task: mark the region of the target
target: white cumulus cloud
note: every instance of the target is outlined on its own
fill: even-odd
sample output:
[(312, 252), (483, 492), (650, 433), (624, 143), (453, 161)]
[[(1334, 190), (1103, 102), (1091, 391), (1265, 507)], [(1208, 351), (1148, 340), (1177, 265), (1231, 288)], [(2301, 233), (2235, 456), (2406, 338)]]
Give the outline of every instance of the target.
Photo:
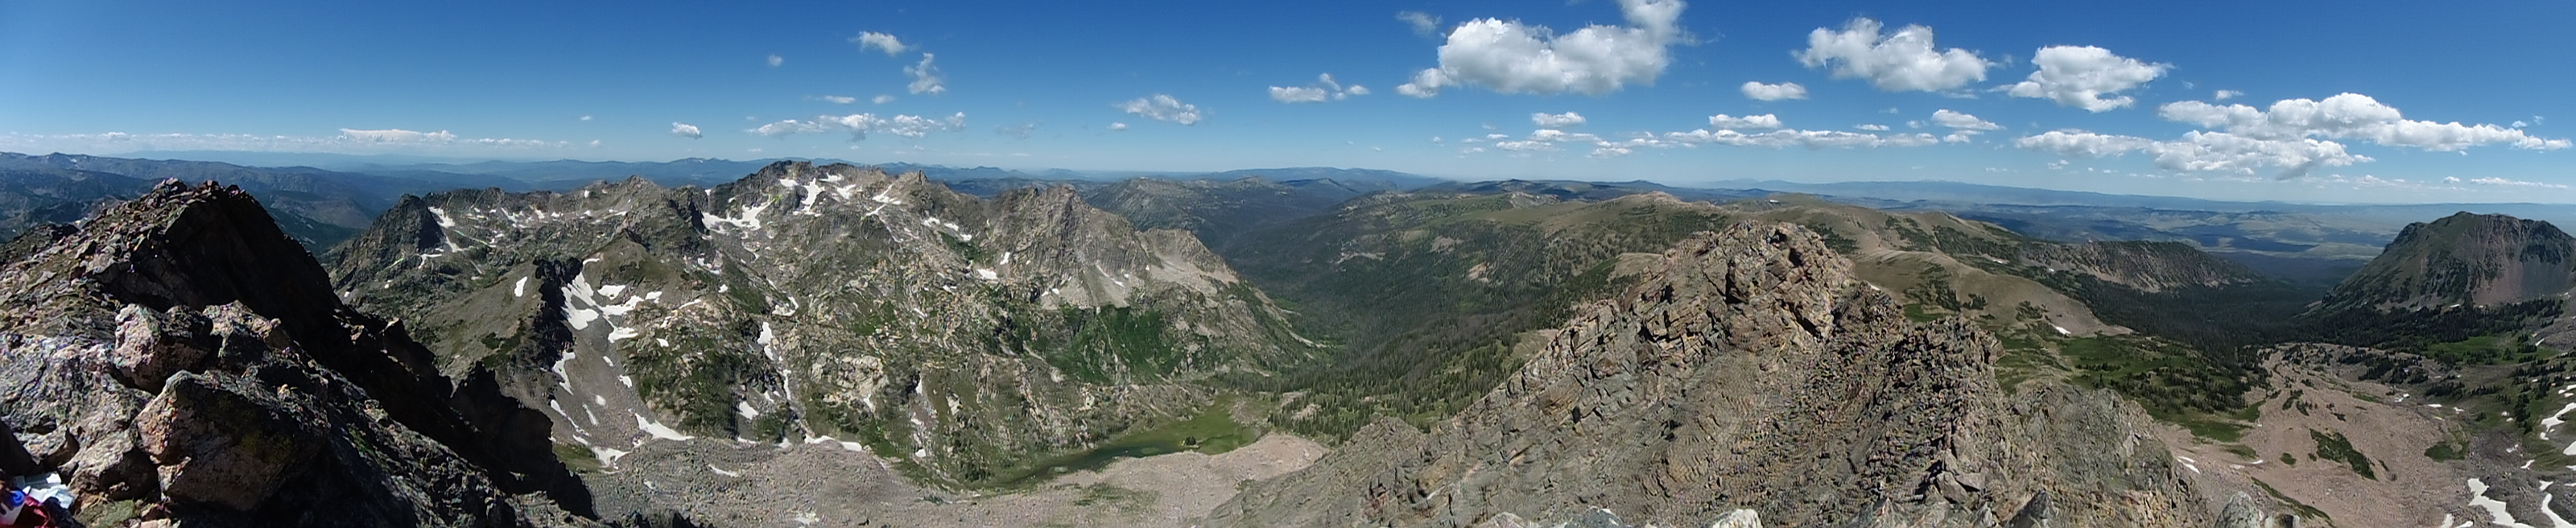
[(2252, 137), (2224, 132), (2192, 131), (2176, 141), (2159, 141), (2129, 136), (2108, 135), (2079, 131), (2052, 131), (2015, 140), (2016, 146), (2074, 157), (2117, 156), (2139, 150), (2151, 156), (2156, 167), (2178, 172), (2220, 172), (2253, 175), (2264, 169), (2276, 169), (2280, 178), (2299, 178), (2320, 167), (2343, 166), (2372, 161), (2369, 157), (2349, 153), (2344, 145), (2331, 141), (2304, 138), (2276, 139)]
[(1438, 69), (1422, 69), (1414, 75), (1410, 82), (1398, 86), (1397, 90), (1400, 94), (1417, 98), (1429, 98), (1437, 96), (1445, 87), (1455, 84), (1445, 73)]
[(2016, 139), (2014, 144), (2020, 148), (2051, 152), (2070, 157), (2098, 157), (2115, 156), (2133, 151), (2142, 150), (2155, 143), (2151, 140), (2137, 137), (2099, 134), (2077, 130), (2059, 130)]
[(1396, 14), (1395, 18), (1406, 23), (1417, 35), (1427, 37), (1435, 37), (1439, 35), (1441, 18), (1418, 11), (1404, 11)]
[(2524, 181), (2514, 180), (2498, 177), (2488, 177), (2463, 180), (2457, 177), (2445, 177), (2445, 183), (2465, 183), (2492, 186), (2543, 188), (2568, 189), (2568, 185), (2531, 181)]
[(669, 131), (672, 135), (696, 139), (701, 138), (703, 135), (699, 127), (678, 122), (673, 122)]
[(874, 32), (865, 32), (848, 40), (859, 45), (862, 50), (873, 49), (881, 50), (889, 57), (897, 56), (912, 48), (901, 42), (896, 36), (890, 34)]
[(1446, 86), (1456, 84), (1480, 85), (1504, 93), (1558, 94), (1563, 93), (1604, 94), (1634, 83), (1652, 84), (1670, 62), (1667, 48), (1687, 38), (1676, 23), (1685, 3), (1680, 0), (1618, 0), (1627, 26), (1592, 25), (1564, 34), (1545, 27), (1491, 18), (1471, 20), (1454, 28), (1438, 51), (1440, 67), (1417, 73), (1413, 82), (1399, 87), (1398, 92), (1415, 97), (1432, 97)]
[(1162, 93), (1112, 105), (1127, 113), (1141, 116), (1159, 121), (1170, 122), (1185, 125), (1193, 125), (1202, 120), (1202, 114), (1198, 107), (1192, 104), (1184, 103), (1171, 96)]
[(2243, 96), (2244, 92), (2233, 90), (2225, 90), (2216, 90), (2213, 94), (2213, 100), (2217, 100), (2222, 101), (2233, 98)]
[(1969, 114), (1961, 113), (1945, 109), (1939, 109), (1933, 115), (1930, 122), (1953, 129), (1983, 131), (2002, 129), (2001, 125), (1986, 121)]
[(927, 93), (936, 95), (945, 93), (944, 80), (937, 68), (933, 65), (934, 54), (923, 52), (921, 61), (917, 65), (904, 68), (904, 72), (915, 79), (908, 86), (910, 93), (915, 94)]
[(865, 140), (869, 134), (886, 134), (909, 138), (918, 139), (936, 132), (953, 132), (965, 129), (965, 114), (960, 112), (946, 118), (938, 118), (908, 115), (881, 117), (868, 113), (839, 116), (823, 115), (810, 120), (785, 120), (764, 125), (749, 131), (755, 134), (772, 137), (780, 137), (797, 134), (833, 132), (845, 132), (851, 134), (851, 141)]
[(1812, 149), (1833, 148), (1863, 148), (1924, 146), (1938, 143), (1938, 138), (1928, 134), (1899, 134), (1884, 136), (1876, 134), (1821, 130), (1777, 130), (1755, 134), (1748, 134), (1734, 130), (1711, 131), (1702, 129), (1688, 132), (1676, 132), (1664, 134), (1660, 141), (1686, 145), (1710, 144), (1715, 145), (1776, 148), (1799, 147)]
[(1285, 87), (1275, 86), (1269, 87), (1270, 98), (1281, 103), (1318, 103), (1330, 100), (1342, 100), (1354, 95), (1366, 95), (1370, 92), (1365, 87), (1356, 85), (1345, 86), (1336, 81), (1330, 73), (1319, 74), (1317, 83), (1306, 87)]
[(1562, 114), (1556, 114), (1536, 113), (1532, 114), (1532, 120), (1539, 128), (1558, 129), (1580, 126), (1586, 123), (1587, 119), (1575, 112), (1567, 112)]
[(851, 104), (857, 101), (856, 97), (830, 95), (818, 96), (819, 99), (836, 104)]
[(894, 101), (896, 97), (886, 94), (880, 94), (870, 99), (873, 104), (885, 104)]
[(457, 136), (446, 131), (430, 132), (421, 132), (401, 129), (363, 130), (342, 128), (340, 131), (343, 137), (360, 142), (391, 143), (424, 142), (442, 142), (455, 140)]
[(1724, 114), (1719, 114), (1710, 117), (1708, 121), (1711, 127), (1725, 130), (1740, 129), (1774, 129), (1781, 128), (1784, 124), (1774, 115), (1770, 114), (1735, 117)]
[(766, 62), (769, 67), (778, 67), (782, 65), (784, 61), (783, 57), (775, 54), (767, 55)]
[(1884, 125), (1874, 124), (1862, 124), (1853, 127), (1860, 130), (1879, 132), (1889, 131), (1890, 127)]
[(1269, 90), (1270, 96), (1273, 100), (1284, 103), (1317, 103), (1326, 101), (1329, 97), (1328, 93), (1322, 88), (1306, 87), (1285, 87), (1271, 86)]
[(2565, 149), (2571, 146), (2568, 139), (2547, 139), (2529, 135), (2523, 130), (2489, 124), (2468, 125), (2404, 119), (2400, 111), (2361, 94), (2344, 93), (2320, 101), (2301, 98), (2278, 101), (2267, 110), (2245, 105), (2218, 105), (2197, 101), (2172, 102), (2159, 108), (2160, 118), (2219, 129), (2235, 135), (2268, 140), (2282, 140), (2312, 137), (2364, 140), (2385, 146), (2418, 148), (2433, 151), (2459, 151), (2475, 145), (2498, 144), (2533, 150)]
[(1868, 80), (1881, 91), (1936, 91), (1954, 89), (1972, 82), (1983, 81), (1992, 63), (1972, 52), (1957, 48), (1941, 51), (1936, 49), (1933, 29), (1919, 25), (1909, 25), (1891, 34), (1881, 36), (1882, 23), (1871, 18), (1857, 18), (1847, 23), (1842, 32), (1818, 27), (1809, 34), (1809, 48), (1792, 53), (1803, 64), (1811, 68), (1830, 68), (1833, 78)]
[(2022, 82), (2009, 86), (2007, 94), (2017, 97), (2052, 99), (2060, 105), (2099, 112), (2130, 106), (2135, 102), (2134, 98), (2117, 94), (2162, 76), (2172, 65), (2146, 62), (2115, 55), (2106, 49), (2090, 46), (2051, 46), (2037, 50), (2033, 60), (2039, 69)]
[(1111, 131), (1124, 131), (1129, 129), (1129, 125), (1122, 122), (1113, 122), (1106, 128)]
[(1773, 101), (1789, 99), (1807, 99), (1807, 91), (1805, 87), (1793, 82), (1787, 82), (1776, 84), (1767, 84), (1751, 81), (1741, 84), (1741, 92), (1750, 99), (1765, 101)]

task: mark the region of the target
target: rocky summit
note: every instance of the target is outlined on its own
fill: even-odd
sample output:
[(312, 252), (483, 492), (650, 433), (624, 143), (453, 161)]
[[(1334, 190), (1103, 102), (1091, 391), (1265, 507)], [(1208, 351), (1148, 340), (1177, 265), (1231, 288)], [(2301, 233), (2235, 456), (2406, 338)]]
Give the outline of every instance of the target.
[(593, 524), (589, 494), (550, 452), (544, 418), (485, 385), (451, 383), (400, 323), (359, 313), (338, 302), (322, 267), (279, 229), (258, 202), (237, 188), (169, 183), (72, 226), (32, 231), (11, 245), (0, 281), (0, 412), (38, 471), (57, 473), (76, 496), (80, 520), (94, 526), (353, 526), (576, 526)]

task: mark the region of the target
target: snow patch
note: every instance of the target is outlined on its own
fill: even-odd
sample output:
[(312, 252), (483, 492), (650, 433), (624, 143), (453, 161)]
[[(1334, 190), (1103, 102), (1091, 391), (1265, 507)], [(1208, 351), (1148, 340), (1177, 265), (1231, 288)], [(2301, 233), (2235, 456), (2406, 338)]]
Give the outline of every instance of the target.
[(974, 272), (981, 279), (989, 281), (998, 281), (998, 276), (995, 271), (988, 269), (975, 269)]
[(566, 372), (566, 365), (575, 358), (576, 353), (567, 350), (550, 369), (558, 378), (559, 383), (566, 392), (571, 392), (569, 385), (569, 378)]
[(609, 448), (593, 447), (592, 449), (595, 455), (603, 465), (613, 467), (618, 459), (630, 452)]
[(707, 221), (711, 223), (718, 223), (733, 226), (748, 231), (760, 229), (762, 224), (759, 215), (770, 205), (765, 203), (759, 206), (747, 207), (742, 210), (740, 217), (733, 218), (711, 215), (707, 216)]
[(455, 226), (455, 222), (451, 218), (442, 208), (436, 207), (429, 207), (428, 209), (436, 218), (438, 225), (442, 228), (451, 228)]
[(742, 477), (740, 473), (724, 470), (711, 464), (708, 466), (712, 473), (724, 476), (737, 478)]
[(2501, 501), (2489, 498), (2484, 495), (2488, 488), (2479, 478), (2470, 478), (2466, 480), (2472, 496), (2468, 504), (2471, 508), (2478, 508), (2486, 510), (2493, 517), (2491, 523), (2496, 525), (2519, 528), (2538, 528), (2533, 526), (2517, 522), (2507, 510), (2507, 504)]
[(2059, 326), (2053, 324), (2051, 325), (2054, 330), (2062, 335), (2071, 335), (2071, 331), (2060, 326)]
[(576, 330), (583, 330), (592, 322), (598, 320), (601, 316), (599, 312), (595, 310), (575, 308), (566, 309), (567, 323)]
[(761, 414), (757, 409), (751, 406), (746, 402), (742, 402), (738, 401), (736, 410), (747, 420), (757, 419)]
[(513, 292), (514, 298), (519, 297), (524, 297), (527, 283), (529, 278), (523, 276), (515, 282)]
[[(2567, 422), (2560, 417), (2572, 411), (2576, 411), (2576, 403), (2567, 403), (2559, 410), (2551, 415), (2542, 419), (2543, 427), (2539, 432), (2540, 439), (2548, 440), (2550, 432), (2560, 425)], [(2571, 445), (2569, 449), (2576, 450), (2576, 445)]]
[(2554, 493), (2543, 494), (2543, 499), (2540, 510), (2551, 522), (2553, 528), (2576, 528), (2576, 523), (2572, 523), (2550, 508), (2550, 504), (2554, 498)]
[(683, 434), (673, 429), (645, 418), (639, 414), (635, 414), (639, 429), (655, 438), (660, 439), (678, 441), (686, 441), (695, 437)]

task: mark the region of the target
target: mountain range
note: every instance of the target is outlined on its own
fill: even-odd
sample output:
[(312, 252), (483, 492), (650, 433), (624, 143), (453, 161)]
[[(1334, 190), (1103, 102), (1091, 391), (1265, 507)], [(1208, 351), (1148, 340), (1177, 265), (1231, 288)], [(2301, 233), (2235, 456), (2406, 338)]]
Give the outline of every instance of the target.
[[(2561, 429), (2576, 404), (2576, 326), (2566, 315), (2576, 241), (2547, 221), (2462, 212), (2395, 226), (2365, 259), (2243, 246), (2303, 232), (2369, 246), (2349, 209), (2209, 210), (2198, 220), (2155, 200), (1942, 206), (1935, 185), (1883, 190), (1918, 201), (1600, 182), (1434, 182), (1356, 169), (1291, 169), (1103, 181), (1014, 173), (946, 181), (927, 171), (795, 160), (656, 164), (503, 163), (352, 172), (64, 156), (14, 156), (0, 198), (22, 232), (0, 249), (0, 359), (0, 414), (32, 469), (61, 475), (88, 525), (858, 526), (2377, 526), (2562, 523), (2576, 508), (2553, 498), (2576, 458)], [(311, 225), (381, 202), (322, 252)], [(2255, 223), (2217, 242), (2167, 235)], [(242, 178), (240, 187), (161, 180), (200, 175)]]

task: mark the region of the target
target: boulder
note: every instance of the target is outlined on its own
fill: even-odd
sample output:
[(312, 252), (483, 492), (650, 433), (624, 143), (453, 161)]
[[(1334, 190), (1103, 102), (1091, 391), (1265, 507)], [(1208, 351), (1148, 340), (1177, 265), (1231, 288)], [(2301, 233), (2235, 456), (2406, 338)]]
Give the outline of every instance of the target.
[(108, 359), (117, 374), (128, 385), (148, 392), (158, 392), (169, 375), (199, 366), (209, 357), (213, 348), (206, 338), (210, 324), (207, 318), (181, 308), (173, 308), (166, 312), (157, 312), (140, 305), (128, 304), (117, 315), (116, 346)]
[(246, 512), (273, 494), (292, 466), (314, 455), (318, 444), (274, 397), (264, 397), (254, 386), (238, 378), (229, 380), (185, 372), (171, 379), (169, 384), (136, 418), (143, 445), (158, 469), (164, 496), (180, 501), (215, 505)]
[(1723, 515), (1711, 524), (1709, 528), (1762, 528), (1757, 512), (1749, 509), (1737, 509)]

